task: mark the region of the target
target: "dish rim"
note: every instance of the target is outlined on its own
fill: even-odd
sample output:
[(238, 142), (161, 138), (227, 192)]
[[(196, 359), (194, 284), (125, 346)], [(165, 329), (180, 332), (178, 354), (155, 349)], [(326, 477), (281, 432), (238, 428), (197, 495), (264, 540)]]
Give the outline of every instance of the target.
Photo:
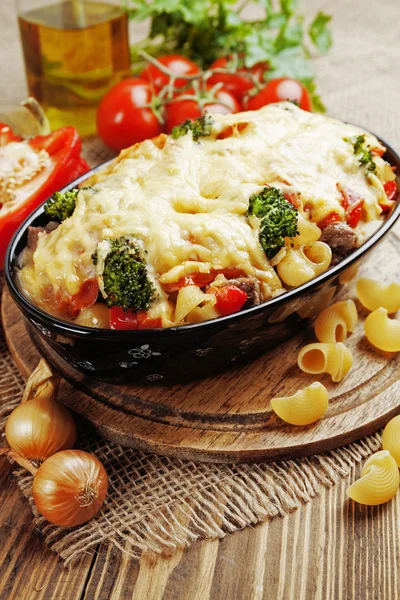
[[(301, 285), (285, 292), (260, 304), (235, 313), (198, 323), (188, 324), (166, 328), (159, 328), (144, 330), (122, 330), (102, 329), (77, 325), (75, 323), (57, 318), (33, 304), (20, 290), (14, 279), (15, 263), (17, 256), (15, 251), (27, 229), (43, 212), (43, 207), (47, 199), (38, 206), (20, 225), (14, 234), (7, 248), (4, 264), (5, 279), (9, 290), (17, 304), (22, 304), (27, 312), (36, 314), (41, 320), (50, 321), (54, 329), (61, 333), (83, 337), (96, 335), (108, 339), (122, 338), (127, 339), (136, 335), (142, 337), (144, 333), (149, 337), (156, 337), (178, 332), (186, 333), (201, 328), (211, 328), (218, 324), (228, 326), (234, 322), (259, 313), (268, 308), (275, 308), (301, 295), (307, 290), (324, 283), (350, 266), (375, 246), (381, 239), (394, 225), (400, 216), (400, 192), (396, 204), (391, 214), (382, 224), (375, 233), (343, 260), (320, 275)], [(92, 175), (110, 164), (114, 159), (110, 159), (92, 169), (59, 190), (62, 193), (75, 187)], [(400, 171), (400, 153), (390, 144), (386, 143), (383, 138), (376, 136), (386, 149), (385, 155), (389, 152), (393, 155), (391, 164), (396, 162)]]

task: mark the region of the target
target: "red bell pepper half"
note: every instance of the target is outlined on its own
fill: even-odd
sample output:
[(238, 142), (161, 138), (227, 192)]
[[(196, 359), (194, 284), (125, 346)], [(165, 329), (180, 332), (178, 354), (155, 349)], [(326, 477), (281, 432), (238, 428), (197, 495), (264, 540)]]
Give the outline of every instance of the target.
[[(30, 179), (17, 187), (18, 196), (12, 207), (2, 204), (0, 195), (0, 270), (3, 266), (6, 249), (13, 234), (25, 218), (38, 206), (55, 192), (89, 170), (89, 166), (81, 156), (81, 140), (75, 128), (69, 126), (63, 127), (46, 136), (37, 136), (24, 143), (21, 138), (15, 136), (9, 126), (0, 122), (0, 161), (2, 160), (1, 151), (7, 144), (19, 142), (29, 145), (31, 149), (37, 152), (44, 150), (48, 153), (49, 157), (43, 169)], [(3, 182), (7, 185), (7, 181)]]

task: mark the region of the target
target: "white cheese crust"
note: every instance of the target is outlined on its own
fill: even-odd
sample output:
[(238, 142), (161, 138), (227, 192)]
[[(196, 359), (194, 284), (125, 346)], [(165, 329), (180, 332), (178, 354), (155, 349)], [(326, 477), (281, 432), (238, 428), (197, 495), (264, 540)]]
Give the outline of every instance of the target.
[(23, 288), (39, 305), (51, 287), (53, 293), (78, 294), (83, 281), (97, 276), (91, 257), (100, 242), (126, 235), (133, 236), (144, 252), (150, 275), (156, 287), (157, 296), (149, 311), (150, 317), (162, 317), (164, 326), (174, 325), (174, 306), (162, 286), (191, 273), (236, 267), (261, 282), (263, 300), (284, 292), (283, 285), (260, 245), (258, 231), (246, 216), (250, 196), (269, 184), (285, 192), (296, 194), (300, 202), (299, 214), (316, 224), (333, 211), (344, 217), (339, 187), (353, 190), (364, 199), (363, 222), (379, 221), (383, 188), (371, 181), (354, 153), (352, 144), (344, 139), (363, 134), (369, 147), (384, 151), (375, 137), (355, 127), (327, 117), (302, 111), (291, 103), (284, 102), (267, 106), (257, 111), (226, 115), (213, 115), (213, 131), (210, 137), (194, 143), (191, 133), (177, 139), (164, 136), (155, 141), (148, 140), (127, 150), (105, 171), (95, 175), (89, 182), (93, 187), (79, 192), (75, 212), (54, 231), (40, 235), (32, 263), (25, 266), (20, 275)]

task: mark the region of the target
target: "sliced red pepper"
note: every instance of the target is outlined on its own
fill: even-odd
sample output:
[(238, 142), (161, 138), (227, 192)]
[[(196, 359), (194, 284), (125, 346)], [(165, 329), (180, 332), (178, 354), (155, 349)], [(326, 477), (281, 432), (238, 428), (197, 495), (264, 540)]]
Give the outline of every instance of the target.
[(2, 122), (0, 122), (0, 147), (2, 147), (6, 145), (11, 142), (18, 142), (23, 140), (20, 136), (15, 136), (11, 128), (6, 124)]
[(218, 274), (223, 274), (227, 279), (231, 279), (243, 276), (246, 274), (241, 269), (233, 267), (234, 268), (218, 269), (213, 269), (208, 273), (196, 273), (181, 278), (177, 281), (172, 283), (163, 284), (163, 289), (168, 293), (177, 291), (183, 287), (194, 285), (201, 288), (206, 286), (214, 280)]
[(162, 318), (149, 318), (147, 312), (145, 311), (134, 312), (130, 310), (124, 311), (120, 306), (113, 306), (110, 310), (110, 328), (116, 330), (137, 330), (161, 328), (162, 326)]
[(220, 315), (225, 316), (240, 311), (248, 297), (246, 292), (234, 285), (227, 285), (221, 288), (213, 288), (209, 290), (216, 295), (216, 308)]
[[(18, 188), (21, 200), (13, 209), (2, 212), (0, 206), (0, 268), (2, 268), (6, 249), (13, 234), (24, 219), (38, 206), (55, 192), (89, 170), (89, 165), (80, 157), (81, 147), (81, 140), (76, 130), (72, 127), (67, 126), (59, 129), (46, 136), (38, 136), (31, 139), (28, 143), (34, 150), (39, 151), (43, 149), (49, 153), (50, 157), (49, 164), (34, 178)], [(13, 135), (11, 130), (7, 133), (8, 143), (21, 140), (20, 138), (12, 139)], [(2, 132), (0, 123), (0, 140)]]
[(318, 222), (318, 227), (321, 229), (325, 229), (327, 226), (332, 224), (336, 222), (340, 222), (343, 220), (337, 212), (332, 212), (323, 219), (322, 220)]

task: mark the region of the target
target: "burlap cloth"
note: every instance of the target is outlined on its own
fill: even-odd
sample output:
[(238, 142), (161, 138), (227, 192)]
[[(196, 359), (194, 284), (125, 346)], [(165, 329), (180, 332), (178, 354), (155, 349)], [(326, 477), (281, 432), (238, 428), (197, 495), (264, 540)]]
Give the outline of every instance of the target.
[[(322, 455), (270, 464), (244, 465), (239, 466), (199, 464), (154, 456), (121, 447), (81, 432), (78, 447), (96, 454), (106, 467), (110, 482), (108, 495), (104, 508), (97, 517), (85, 525), (72, 529), (63, 529), (51, 525), (38, 515), (30, 497), (31, 478), (19, 469), (15, 472), (18, 485), (32, 507), (34, 520), (47, 545), (69, 564), (83, 553), (91, 551), (101, 542), (106, 541), (137, 557), (144, 551), (171, 552), (178, 547), (187, 546), (200, 537), (220, 537), (251, 524), (289, 512), (316, 495), (321, 486), (331, 486), (342, 476), (346, 476), (354, 465), (379, 448), (380, 436), (375, 434), (361, 441)], [(311, 15), (319, 8), (334, 15), (333, 22), (335, 45), (329, 55), (316, 61), (319, 85), (330, 114), (355, 123), (363, 124), (391, 142), (400, 146), (399, 66), (400, 44), (400, 0), (385, 0), (378, 3), (374, 0), (339, 0), (327, 2), (313, 0), (303, 3), (304, 12)], [(6, 417), (20, 399), (23, 382), (9, 354), (1, 331), (0, 336), (0, 423), (4, 424)], [(110, 157), (110, 153), (96, 140), (87, 140), (84, 151), (87, 159), (94, 165)], [(3, 42), (2, 73), (10, 68), (5, 56), (10, 50)], [(0, 16), (11, 17), (2, 5)], [(18, 89), (18, 82), (11, 78), (12, 84)], [(6, 27), (5, 40), (10, 31)]]

